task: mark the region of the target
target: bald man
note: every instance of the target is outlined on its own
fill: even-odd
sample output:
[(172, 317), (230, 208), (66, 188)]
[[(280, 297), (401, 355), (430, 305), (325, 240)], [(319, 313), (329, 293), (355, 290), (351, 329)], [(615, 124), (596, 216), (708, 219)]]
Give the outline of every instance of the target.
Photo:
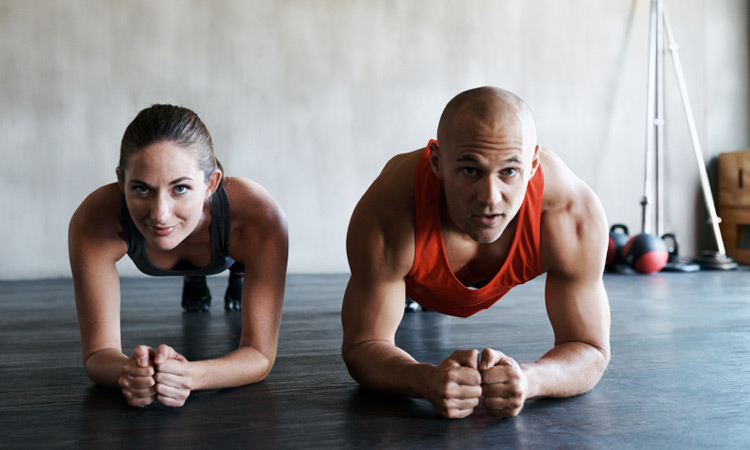
[[(436, 137), (423, 149), (393, 157), (359, 202), (350, 221), (347, 246), (351, 275), (342, 306), (343, 339), (342, 354), (351, 375), (364, 388), (427, 399), (438, 414), (454, 419), (470, 415), (481, 399), (488, 413), (503, 417), (517, 416), (527, 400), (536, 397), (567, 397), (587, 392), (597, 383), (609, 362), (610, 309), (602, 278), (608, 236), (606, 219), (598, 198), (555, 154), (537, 145), (535, 125), (528, 106), (517, 96), (499, 88), (483, 87), (460, 93), (448, 103), (441, 117)], [(403, 316), (405, 296), (438, 313), (467, 317), (490, 307), (514, 286), (532, 279), (546, 272), (545, 306), (554, 334), (554, 347), (534, 362), (519, 363), (498, 349), (458, 349), (437, 365), (419, 362), (395, 345), (395, 334)]]

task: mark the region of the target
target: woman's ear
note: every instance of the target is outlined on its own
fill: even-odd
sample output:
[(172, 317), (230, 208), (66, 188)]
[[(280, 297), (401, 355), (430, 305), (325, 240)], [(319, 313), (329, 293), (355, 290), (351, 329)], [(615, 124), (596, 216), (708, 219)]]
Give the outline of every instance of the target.
[(117, 166), (116, 169), (116, 174), (118, 182), (118, 185), (121, 191), (124, 193), (124, 182), (123, 175), (119, 166)]
[(221, 181), (223, 177), (223, 174), (220, 169), (216, 168), (209, 176), (208, 184), (206, 194), (206, 200), (217, 190), (220, 185)]

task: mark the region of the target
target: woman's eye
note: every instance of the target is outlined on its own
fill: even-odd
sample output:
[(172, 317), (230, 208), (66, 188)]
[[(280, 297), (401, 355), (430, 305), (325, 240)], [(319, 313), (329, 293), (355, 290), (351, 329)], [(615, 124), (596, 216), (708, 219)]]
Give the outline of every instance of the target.
[(133, 187), (133, 189), (134, 192), (139, 195), (144, 195), (148, 194), (149, 190), (147, 187), (141, 186), (137, 186)]
[(188, 192), (190, 188), (188, 186), (184, 185), (177, 185), (179, 186), (175, 186), (174, 191), (178, 194), (184, 194)]

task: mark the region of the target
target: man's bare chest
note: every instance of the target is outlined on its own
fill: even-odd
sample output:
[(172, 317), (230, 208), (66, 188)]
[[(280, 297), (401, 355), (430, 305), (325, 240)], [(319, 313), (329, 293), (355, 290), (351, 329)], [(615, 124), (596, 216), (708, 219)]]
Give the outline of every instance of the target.
[(502, 268), (508, 258), (515, 229), (510, 233), (506, 233), (493, 243), (482, 244), (456, 236), (444, 234), (445, 255), (450, 268), (458, 280), (466, 286), (493, 279)]

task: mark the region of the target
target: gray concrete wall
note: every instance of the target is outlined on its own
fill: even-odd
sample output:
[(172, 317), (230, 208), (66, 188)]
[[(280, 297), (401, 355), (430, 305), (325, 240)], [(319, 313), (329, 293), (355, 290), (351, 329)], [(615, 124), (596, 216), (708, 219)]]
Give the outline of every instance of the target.
[[(212, 131), (217, 154), (231, 175), (247, 176), (266, 186), (287, 212), (290, 229), (290, 272), (347, 272), (344, 243), (349, 216), (358, 199), (391, 155), (421, 147), (432, 137), (443, 105), (460, 90), (487, 84), (505, 87), (524, 97), (535, 112), (541, 143), (559, 153), (601, 197), (610, 221), (639, 227), (644, 153), (649, 0), (441, 0), (193, 1), (0, 0), (0, 264), (0, 279), (68, 276), (66, 233), (69, 218), (80, 201), (97, 186), (114, 181), (119, 139), (125, 127), (140, 109), (158, 101), (182, 104), (198, 112)], [(669, 2), (693, 106), (707, 161), (720, 152), (750, 147), (749, 108), (748, 2), (742, 0), (685, 0)], [(695, 254), (709, 230), (696, 219), (703, 214), (696, 167), (671, 68), (667, 63), (667, 191), (666, 230), (678, 233), (684, 254)], [(121, 274), (137, 273), (127, 260), (120, 266)]]

